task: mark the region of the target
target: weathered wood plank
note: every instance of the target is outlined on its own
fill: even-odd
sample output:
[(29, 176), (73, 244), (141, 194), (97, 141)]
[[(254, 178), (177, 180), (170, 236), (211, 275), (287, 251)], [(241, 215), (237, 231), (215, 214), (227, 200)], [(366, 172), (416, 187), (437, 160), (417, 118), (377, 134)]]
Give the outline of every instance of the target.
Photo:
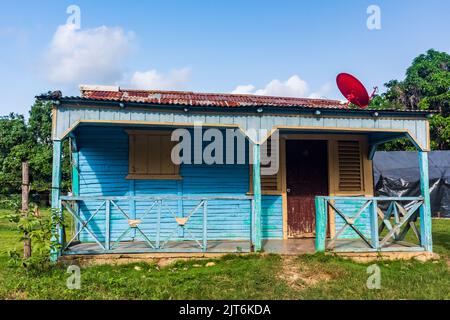
[(253, 144), (253, 178), (252, 180), (253, 184), (254, 202), (253, 200), (254, 206), (254, 213), (255, 217), (254, 221), (255, 227), (255, 240), (254, 247), (256, 251), (260, 251), (262, 248), (262, 240), (261, 215), (262, 211), (261, 196), (261, 191), (260, 158), (260, 146), (257, 144)]
[(421, 244), (427, 251), (432, 252), (433, 248), (432, 240), (431, 211), (429, 184), (428, 159), (428, 153), (426, 152), (419, 151), (420, 184), (421, 192), (424, 202), (420, 209), (420, 215), (421, 237)]
[(352, 129), (358, 131), (376, 132), (376, 130), (398, 133), (402, 130), (409, 132), (421, 147), (428, 148), (426, 119), (410, 119), (358, 117), (341, 115), (340, 117), (324, 115), (315, 116), (300, 114), (285, 114), (281, 113), (277, 115), (263, 113), (259, 115), (239, 113), (207, 114), (201, 114), (190, 111), (186, 113), (136, 109), (114, 109), (91, 106), (84, 108), (58, 106), (58, 118), (56, 122), (56, 138), (61, 140), (71, 127), (76, 125), (78, 121), (87, 121), (93, 123), (97, 121), (103, 123), (121, 121), (125, 124), (150, 124), (155, 125), (159, 123), (163, 125), (192, 125), (196, 122), (200, 122), (205, 125), (222, 125), (229, 126), (238, 125), (244, 130), (251, 129), (265, 129), (270, 131), (277, 127), (285, 126), (299, 129), (306, 128), (310, 130), (314, 129), (333, 130), (345, 130)]
[[(62, 213), (60, 199), (61, 172), (62, 146), (62, 142), (59, 140), (55, 140), (53, 143), (53, 157), (52, 178), (52, 182), (51, 205), (53, 210), (57, 210), (59, 215), (63, 214)], [(52, 241), (56, 242), (57, 240), (62, 246), (62, 242), (63, 230), (59, 225), (56, 230), (53, 230), (52, 235)], [(52, 248), (50, 255), (50, 259), (52, 262), (56, 262), (61, 252)]]

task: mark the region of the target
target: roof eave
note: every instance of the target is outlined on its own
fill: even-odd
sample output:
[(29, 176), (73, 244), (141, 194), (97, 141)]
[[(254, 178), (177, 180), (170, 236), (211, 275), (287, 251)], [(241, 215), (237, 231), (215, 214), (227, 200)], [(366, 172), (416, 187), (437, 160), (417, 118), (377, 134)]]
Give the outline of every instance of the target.
[(80, 97), (63, 97), (57, 100), (53, 100), (48, 96), (37, 96), (36, 99), (53, 101), (57, 105), (88, 105), (109, 106), (125, 108), (130, 107), (140, 108), (145, 107), (168, 110), (181, 110), (185, 112), (200, 110), (204, 112), (226, 113), (239, 111), (240, 112), (257, 113), (255, 114), (269, 113), (298, 114), (299, 112), (303, 114), (330, 115), (342, 115), (363, 116), (384, 117), (427, 118), (431, 115), (438, 113), (437, 111), (429, 110), (419, 110), (411, 111), (378, 109), (343, 109), (336, 107), (310, 106), (294, 106), (252, 105), (244, 106), (220, 107), (209, 105), (200, 106), (185, 104), (157, 104), (145, 102), (128, 102), (117, 100), (106, 100), (92, 99)]

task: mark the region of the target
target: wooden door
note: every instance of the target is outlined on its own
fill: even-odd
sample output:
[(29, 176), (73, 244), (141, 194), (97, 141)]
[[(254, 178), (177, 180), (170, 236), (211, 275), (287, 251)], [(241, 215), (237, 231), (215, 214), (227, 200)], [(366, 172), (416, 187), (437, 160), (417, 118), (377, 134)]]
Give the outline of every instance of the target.
[(286, 171), (288, 214), (288, 238), (313, 237), (315, 234), (315, 197), (321, 195), (328, 195), (328, 166), (327, 141), (317, 140), (286, 140)]

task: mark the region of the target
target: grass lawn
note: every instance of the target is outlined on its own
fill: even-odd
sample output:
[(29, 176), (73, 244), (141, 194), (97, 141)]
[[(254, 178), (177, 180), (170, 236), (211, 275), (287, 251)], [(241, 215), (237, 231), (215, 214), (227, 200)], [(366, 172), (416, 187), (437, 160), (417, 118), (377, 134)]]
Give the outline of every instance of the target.
[[(245, 299), (450, 299), (450, 272), (448, 262), (450, 258), (450, 220), (433, 220), (434, 249), (443, 257), (440, 261), (422, 263), (413, 261), (378, 262), (381, 272), (381, 290), (369, 290), (366, 286), (368, 264), (361, 264), (329, 256), (319, 255), (306, 255), (295, 258), (282, 258), (276, 255), (250, 255), (238, 257), (230, 255), (214, 261), (215, 265), (206, 268), (206, 260), (182, 262), (160, 269), (156, 265), (143, 263), (118, 266), (95, 266), (83, 268), (81, 272), (81, 290), (69, 290), (66, 286), (66, 281), (69, 275), (64, 267), (55, 267), (47, 271), (27, 273), (24, 269), (9, 267), (6, 251), (15, 248), (21, 249), (20, 234), (6, 220), (0, 220), (0, 299)], [(5, 213), (0, 210), (0, 215)]]

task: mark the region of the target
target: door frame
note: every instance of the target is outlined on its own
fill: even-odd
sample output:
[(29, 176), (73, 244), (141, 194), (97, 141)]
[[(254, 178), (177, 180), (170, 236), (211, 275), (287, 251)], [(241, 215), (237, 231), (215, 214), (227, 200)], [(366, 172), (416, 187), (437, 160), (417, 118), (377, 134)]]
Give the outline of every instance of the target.
[[(338, 192), (335, 187), (339, 177), (337, 173), (334, 169), (334, 165), (336, 161), (336, 156), (334, 150), (336, 140), (358, 140), (361, 142), (363, 157), (363, 173), (365, 192), (359, 196), (373, 196), (373, 187), (372, 162), (368, 158), (368, 140), (367, 136), (359, 134), (298, 134), (294, 133), (286, 134), (280, 133), (280, 153), (282, 200), (283, 232), (283, 239), (288, 240), (288, 213), (287, 190), (287, 175), (286, 160), (287, 156), (286, 151), (286, 140), (323, 140), (327, 142), (328, 172), (328, 190), (329, 196), (354, 196), (357, 194)], [(328, 222), (328, 227), (330, 231), (330, 237), (334, 237), (335, 233), (335, 214), (331, 209), (329, 216)]]

